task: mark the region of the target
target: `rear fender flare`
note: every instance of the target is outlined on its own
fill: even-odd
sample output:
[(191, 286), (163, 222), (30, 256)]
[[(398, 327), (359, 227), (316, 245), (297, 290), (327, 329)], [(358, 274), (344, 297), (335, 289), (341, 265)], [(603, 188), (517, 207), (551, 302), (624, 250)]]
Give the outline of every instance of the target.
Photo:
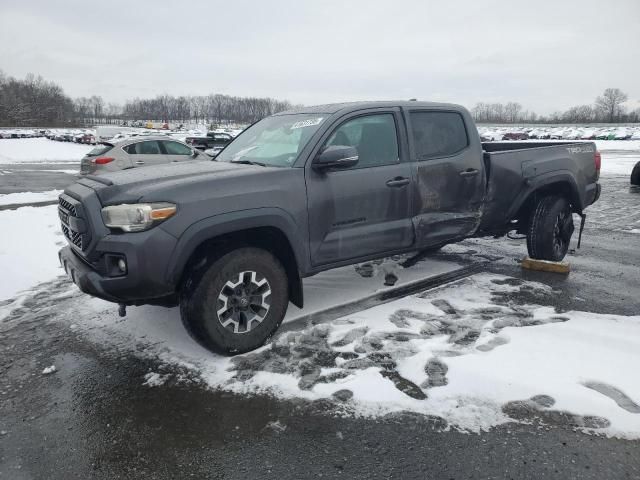
[(526, 180), (528, 183), (528, 188), (523, 189), (521, 193), (517, 196), (508, 212), (507, 219), (514, 219), (518, 213), (528, 200), (539, 191), (552, 187), (555, 185), (568, 187), (567, 190), (562, 192), (571, 202), (575, 211), (579, 213), (583, 211), (583, 203), (574, 175), (568, 171), (554, 171)]

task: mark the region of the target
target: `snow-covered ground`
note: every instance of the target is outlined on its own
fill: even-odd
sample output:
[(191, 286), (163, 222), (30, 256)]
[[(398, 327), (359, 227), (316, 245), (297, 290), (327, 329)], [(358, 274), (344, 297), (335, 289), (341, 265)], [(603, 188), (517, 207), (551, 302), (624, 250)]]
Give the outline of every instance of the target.
[(15, 210), (0, 211), (0, 269), (3, 279), (0, 283), (0, 301), (14, 297), (20, 292), (29, 289), (41, 282), (49, 280), (65, 272), (60, 268), (57, 256), (58, 250), (65, 240), (60, 230), (56, 205), (41, 207), (22, 207)]
[(46, 163), (50, 162), (61, 163), (79, 163), (82, 157), (94, 147), (90, 145), (86, 145), (69, 142), (60, 142), (49, 140), (45, 138), (25, 138), (23, 139), (6, 139), (0, 140), (0, 164), (29, 163)]
[(62, 190), (50, 190), (52, 191), (38, 192), (23, 192), (8, 194), (0, 194), (0, 206), (13, 205), (21, 205), (40, 202), (56, 200), (58, 196), (62, 193)]
[(640, 162), (640, 140), (620, 141), (615, 141), (608, 140), (604, 141), (595, 141), (596, 145), (602, 156), (601, 174), (606, 175), (625, 176), (630, 177), (633, 168), (637, 162)]

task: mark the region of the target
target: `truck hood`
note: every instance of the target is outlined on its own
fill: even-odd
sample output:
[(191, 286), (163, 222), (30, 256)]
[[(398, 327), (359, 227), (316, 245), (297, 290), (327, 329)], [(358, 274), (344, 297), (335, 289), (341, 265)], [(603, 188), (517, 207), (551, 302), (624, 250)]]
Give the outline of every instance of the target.
[(82, 178), (77, 182), (95, 190), (103, 205), (134, 202), (149, 196), (153, 197), (153, 193), (171, 191), (177, 188), (183, 189), (190, 184), (207, 182), (216, 180), (258, 175), (268, 170), (280, 169), (276, 167), (264, 167), (256, 165), (236, 164), (226, 162), (206, 161), (185, 161), (187, 162), (144, 167), (103, 174), (99, 176), (87, 176)]

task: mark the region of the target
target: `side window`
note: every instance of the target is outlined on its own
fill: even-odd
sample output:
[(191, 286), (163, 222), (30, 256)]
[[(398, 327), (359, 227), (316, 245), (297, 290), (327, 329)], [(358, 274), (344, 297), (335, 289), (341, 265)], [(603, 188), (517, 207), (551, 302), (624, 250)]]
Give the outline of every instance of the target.
[(136, 144), (129, 144), (131, 145), (124, 146), (123, 149), (126, 153), (131, 154), (136, 154)]
[(358, 151), (359, 159), (358, 164), (353, 168), (359, 168), (393, 164), (399, 161), (398, 145), (396, 127), (393, 114), (375, 114), (355, 118), (344, 123), (335, 129), (326, 142), (324, 146), (334, 146), (338, 145), (355, 147)]
[(123, 147), (124, 150), (129, 154), (143, 154), (147, 155), (152, 154), (161, 154), (160, 147), (157, 141), (145, 141), (143, 142), (139, 142)]
[(187, 147), (187, 146), (177, 142), (165, 141), (163, 143), (167, 154), (172, 155), (191, 155), (192, 151), (191, 148)]
[(454, 112), (422, 111), (412, 111), (410, 115), (413, 139), (417, 160), (423, 160), (456, 154), (468, 146), (468, 139), (462, 115)]

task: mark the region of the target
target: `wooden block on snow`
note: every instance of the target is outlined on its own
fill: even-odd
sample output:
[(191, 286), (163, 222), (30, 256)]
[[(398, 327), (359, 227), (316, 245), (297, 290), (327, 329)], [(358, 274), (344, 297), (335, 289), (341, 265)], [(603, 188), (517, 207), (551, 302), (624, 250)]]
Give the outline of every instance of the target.
[(550, 272), (554, 273), (558, 273), (567, 274), (570, 272), (570, 267), (569, 263), (564, 261), (560, 262), (556, 262), (548, 261), (544, 260), (532, 259), (527, 256), (522, 260), (521, 264), (522, 268), (533, 270)]

